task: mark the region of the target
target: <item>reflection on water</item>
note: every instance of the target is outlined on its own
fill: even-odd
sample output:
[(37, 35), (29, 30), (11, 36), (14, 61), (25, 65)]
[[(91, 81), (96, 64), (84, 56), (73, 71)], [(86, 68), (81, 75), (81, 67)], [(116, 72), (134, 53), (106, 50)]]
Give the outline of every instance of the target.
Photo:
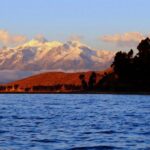
[(41, 95), (23, 95), (0, 95), (0, 150), (25, 150), (29, 149), (38, 150), (67, 150), (99, 150), (124, 149), (139, 150), (143, 149), (148, 150), (150, 149), (150, 96), (118, 95), (79, 95)]

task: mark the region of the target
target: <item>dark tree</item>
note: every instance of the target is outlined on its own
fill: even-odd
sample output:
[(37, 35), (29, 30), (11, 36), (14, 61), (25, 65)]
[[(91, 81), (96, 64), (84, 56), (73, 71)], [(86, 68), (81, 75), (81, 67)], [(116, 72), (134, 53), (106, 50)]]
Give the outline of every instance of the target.
[(96, 73), (94, 72), (93, 71), (89, 78), (88, 87), (89, 85), (89, 90), (94, 90), (96, 83)]
[(6, 86), (0, 86), (0, 91), (6, 91)]
[(24, 90), (26, 92), (30, 92), (31, 88), (26, 87)]
[(137, 69), (136, 68), (137, 72), (138, 78), (145, 79), (145, 80), (149, 80), (150, 74), (150, 40), (149, 38), (145, 38), (147, 39), (141, 41), (141, 42), (138, 46), (137, 48), (139, 52), (138, 51), (136, 58), (135, 56), (135, 61)]
[(143, 57), (148, 54), (150, 54), (150, 39), (149, 38), (145, 38), (147, 39), (142, 40), (137, 47), (137, 48), (139, 51), (138, 55), (140, 56), (138, 57)]
[(87, 90), (88, 88), (88, 87), (87, 83), (85, 79), (85, 75), (83, 74), (82, 73), (79, 77), (81, 81), (82, 88), (83, 90)]
[(123, 80), (127, 80), (132, 78), (133, 74), (132, 76), (133, 72), (133, 62), (134, 64), (133, 60), (134, 62), (133, 57), (133, 50), (131, 49), (128, 53), (124, 52), (120, 52), (122, 51), (116, 53), (113, 64), (112, 65), (113, 68), (115, 73), (119, 76), (119, 79)]
[[(113, 69), (113, 74), (109, 76), (110, 75), (105, 75), (101, 80), (99, 83), (99, 85), (104, 86), (106, 87), (106, 82), (107, 84), (107, 89), (112, 85), (112, 89), (113, 88), (115, 87), (115, 89), (121, 89), (121, 87), (123, 91), (127, 90), (131, 89), (129, 90), (149, 91), (150, 89), (150, 40), (149, 38), (145, 38), (147, 39), (142, 40), (137, 47), (138, 51), (138, 52), (134, 57), (133, 52), (133, 50), (131, 50), (127, 53), (128, 52), (123, 52), (121, 51), (116, 53), (115, 58), (114, 56), (114, 61), (112, 65)], [(111, 84), (111, 83), (118, 83), (114, 85)]]
[(64, 86), (65, 90), (70, 91), (80, 91), (81, 90), (81, 86), (72, 84), (65, 84)]
[(16, 84), (14, 86), (14, 90), (18, 90), (19, 86), (20, 85)]

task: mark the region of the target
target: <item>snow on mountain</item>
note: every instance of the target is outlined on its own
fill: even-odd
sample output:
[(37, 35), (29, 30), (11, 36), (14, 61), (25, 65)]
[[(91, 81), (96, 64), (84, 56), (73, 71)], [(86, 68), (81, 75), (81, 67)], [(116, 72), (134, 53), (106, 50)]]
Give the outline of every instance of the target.
[(71, 41), (64, 43), (59, 42), (55, 41), (51, 42), (44, 40), (43, 41), (37, 40), (32, 40), (22, 45), (18, 46), (14, 48), (4, 48), (0, 50), (0, 70), (10, 70), (31, 71), (39, 71), (44, 70), (55, 71), (59, 70), (66, 71), (73, 71), (94, 70), (100, 70), (105, 69), (110, 66), (111, 63), (115, 52), (103, 50), (94, 50), (83, 44), (77, 41)]

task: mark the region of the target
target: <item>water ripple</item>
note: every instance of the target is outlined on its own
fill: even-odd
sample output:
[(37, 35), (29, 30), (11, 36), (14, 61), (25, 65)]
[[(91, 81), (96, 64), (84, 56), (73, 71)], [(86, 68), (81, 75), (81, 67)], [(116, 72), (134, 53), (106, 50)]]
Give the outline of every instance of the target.
[(100, 95), (96, 94), (88, 95), (89, 94), (83, 95), (78, 94), (74, 95), (58, 95), (60, 94), (52, 95), (35, 95), (4, 95), (0, 95), (0, 149), (5, 150), (9, 149), (20, 150), (25, 150), (29, 149), (34, 150), (101, 150), (123, 150), (149, 150), (150, 148), (150, 100), (150, 96), (128, 95)]

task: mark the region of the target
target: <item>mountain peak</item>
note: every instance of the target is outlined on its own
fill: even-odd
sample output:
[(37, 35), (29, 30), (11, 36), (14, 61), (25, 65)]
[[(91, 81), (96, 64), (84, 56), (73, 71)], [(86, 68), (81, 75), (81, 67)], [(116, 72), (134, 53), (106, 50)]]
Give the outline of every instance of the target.
[(33, 39), (28, 42), (22, 45), (24, 47), (45, 47), (49, 48), (47, 47), (51, 48), (60, 46), (64, 43), (62, 43), (58, 41), (50, 41), (52, 42), (45, 40), (43, 41), (42, 39), (42, 41), (37, 39)]
[(54, 71), (60, 70), (65, 71), (73, 71), (92, 70), (102, 70), (106, 68), (111, 64), (114, 54), (114, 52), (108, 51), (104, 52), (106, 51), (94, 50), (78, 41), (69, 41), (65, 43), (62, 43), (58, 41), (46, 41), (34, 39), (24, 44), (17, 47), (11, 49), (7, 48), (7, 51), (1, 51), (0, 56), (0, 70), (6, 70), (37, 71), (45, 70)]
[(43, 45), (43, 42), (38, 41), (40, 40), (33, 39), (32, 40), (27, 42), (28, 43), (23, 44), (24, 47), (36, 47), (41, 46), (42, 43)]
[(76, 47), (87, 46), (79, 41), (73, 40), (74, 41), (69, 41), (65, 44), (67, 44), (73, 47)]

